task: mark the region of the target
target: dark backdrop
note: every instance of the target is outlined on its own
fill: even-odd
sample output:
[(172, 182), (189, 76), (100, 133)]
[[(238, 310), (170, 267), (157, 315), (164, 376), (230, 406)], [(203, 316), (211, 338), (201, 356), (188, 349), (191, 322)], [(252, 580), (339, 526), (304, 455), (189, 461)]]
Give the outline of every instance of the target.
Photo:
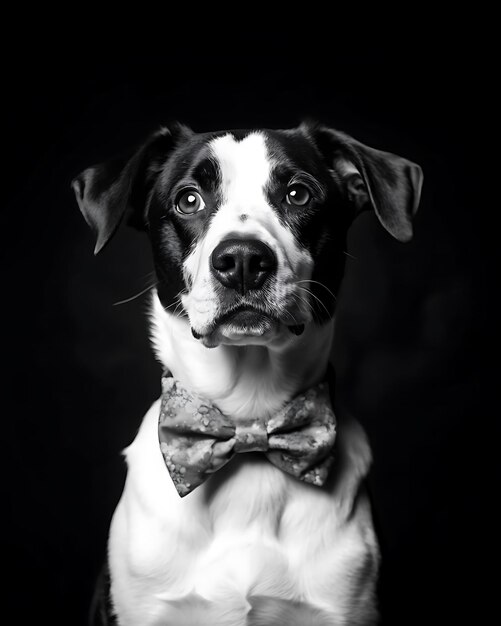
[(70, 190), (70, 179), (83, 168), (141, 141), (146, 133), (171, 120), (180, 119), (198, 131), (259, 126), (288, 127), (310, 116), (343, 130), (374, 147), (398, 153), (422, 165), (426, 179), (412, 243), (395, 243), (369, 212), (359, 217), (350, 230), (346, 273), (336, 326), (337, 401), (339, 409), (352, 411), (368, 430), (375, 458), (370, 484), (383, 553), (380, 599), (385, 624), (446, 623), (475, 614), (487, 607), (489, 574), (476, 563), (476, 554), (491, 556), (493, 541), (483, 523), (492, 518), (493, 458), (486, 450), (497, 432), (489, 398), (496, 384), (490, 357), (497, 318), (490, 250), (493, 206), (480, 201), (480, 191), (494, 186), (483, 171), (486, 160), (481, 141), (491, 130), (486, 117), (490, 80), (484, 69), (490, 55), (480, 46), (473, 55), (467, 39), (429, 41), (426, 32), (372, 46), (335, 46), (334, 36), (320, 37), (306, 49), (293, 44), (298, 31), (264, 36), (234, 31), (230, 41), (195, 41), (201, 32), (154, 48), (129, 44), (104, 54), (100, 40), (87, 39), (84, 47), (72, 40), (54, 48), (36, 43), (4, 58), (4, 156), (2, 265), (6, 449), (4, 473), (12, 527), (3, 534), (12, 587), (9, 596), (18, 613), (17, 623), (28, 623), (36, 615), (83, 625), (93, 586), (104, 557), (108, 525), (126, 474), (120, 451), (132, 440), (144, 413), (159, 391), (159, 369), (149, 349), (145, 319), (146, 297), (113, 307), (150, 284), (152, 267), (145, 237), (125, 228), (100, 257), (92, 257), (93, 242)]

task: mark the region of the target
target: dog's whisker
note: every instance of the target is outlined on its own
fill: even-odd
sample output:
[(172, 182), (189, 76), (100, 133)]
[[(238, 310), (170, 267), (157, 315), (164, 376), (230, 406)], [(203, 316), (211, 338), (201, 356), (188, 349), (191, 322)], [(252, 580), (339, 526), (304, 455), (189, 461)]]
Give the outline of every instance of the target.
[(296, 292), (291, 292), (292, 297), (297, 301), (306, 305), (311, 308), (311, 304), (300, 294)]
[(181, 298), (183, 294), (183, 290), (180, 290), (176, 295), (174, 298), (173, 302), (169, 305), (165, 307), (164, 306), (164, 310), (167, 310), (173, 306), (181, 304)]
[(179, 301), (177, 300), (175, 300), (169, 305), (165, 307), (164, 308), (165, 312), (166, 311), (172, 307), (175, 306), (179, 305)]
[(300, 289), (311, 295), (316, 300), (320, 303), (328, 315), (330, 315), (330, 313), (329, 311), (323, 302), (313, 293), (309, 290), (303, 287), (298, 286), (298, 289)]
[(173, 312), (174, 315), (178, 315), (183, 309), (183, 306), (181, 298), (181, 292), (179, 292), (177, 299), (177, 304)]
[(344, 254), (348, 257), (354, 260), (358, 260), (357, 257), (356, 257), (352, 255), (346, 251), (343, 251), (343, 255)]
[(296, 281), (295, 285), (296, 284), (305, 283), (312, 283), (320, 285), (322, 287), (337, 301), (337, 298), (335, 294), (323, 283), (315, 280), (310, 279), (308, 280), (304, 280)]
[(314, 313), (314, 309), (309, 301), (301, 295), (302, 294), (291, 292), (293, 293), (291, 295), (295, 298), (296, 302), (302, 303), (310, 309), (312, 313)]
[(284, 313), (285, 313), (292, 319), (293, 323), (293, 325), (298, 325), (298, 323), (294, 315), (289, 311), (285, 310)]
[(305, 298), (300, 295), (302, 294), (295, 293), (290, 294), (297, 300), (309, 308), (311, 312), (312, 318), (314, 320), (318, 319), (318, 317), (314, 308), (310, 302)]
[(123, 300), (113, 303), (113, 306), (116, 306), (128, 303), (138, 298), (146, 293), (157, 285), (157, 284), (156, 280), (153, 284), (148, 286), (135, 295)]
[(175, 299), (171, 304), (166, 307), (164, 307), (165, 312), (166, 311), (173, 307), (175, 307), (173, 312), (171, 313), (175, 314), (178, 308), (181, 304), (181, 302), (179, 299)]
[(148, 272), (140, 277), (141, 280), (145, 279), (154, 278), (156, 279), (156, 273), (153, 269), (152, 271)]

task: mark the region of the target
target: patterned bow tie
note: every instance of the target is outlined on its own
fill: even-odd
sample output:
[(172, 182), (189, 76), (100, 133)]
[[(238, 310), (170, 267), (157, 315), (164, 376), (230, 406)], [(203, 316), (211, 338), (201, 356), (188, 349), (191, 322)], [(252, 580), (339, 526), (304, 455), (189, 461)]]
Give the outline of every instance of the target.
[(322, 383), (297, 396), (266, 422), (254, 418), (246, 420), (239, 418), (236, 422), (223, 413), (210, 401), (188, 391), (167, 373), (162, 379), (162, 395), (159, 422), (159, 442), (166, 466), (180, 496), (185, 496), (207, 479), (209, 475), (222, 467), (237, 453), (256, 451), (264, 452), (270, 462), (285, 472), (305, 482), (320, 486), (325, 482), (333, 459), (332, 453), (336, 435), (336, 420), (330, 401), (327, 383)]

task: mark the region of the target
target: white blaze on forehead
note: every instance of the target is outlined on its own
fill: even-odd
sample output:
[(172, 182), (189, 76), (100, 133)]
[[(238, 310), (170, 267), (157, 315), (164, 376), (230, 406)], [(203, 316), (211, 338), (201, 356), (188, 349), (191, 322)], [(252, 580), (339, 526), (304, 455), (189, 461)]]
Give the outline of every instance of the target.
[(271, 166), (264, 136), (260, 133), (252, 133), (239, 142), (233, 136), (227, 135), (214, 139), (210, 144), (211, 151), (218, 162), (222, 178), (222, 188), (223, 204), (230, 202), (235, 211), (263, 200), (263, 190), (270, 177)]

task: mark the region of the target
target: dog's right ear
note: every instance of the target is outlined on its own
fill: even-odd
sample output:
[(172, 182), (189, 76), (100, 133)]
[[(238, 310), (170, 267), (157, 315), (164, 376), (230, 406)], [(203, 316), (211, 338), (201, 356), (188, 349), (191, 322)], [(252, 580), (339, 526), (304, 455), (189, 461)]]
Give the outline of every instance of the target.
[(124, 217), (127, 216), (127, 223), (139, 229), (144, 229), (146, 225), (145, 207), (148, 195), (159, 172), (162, 163), (178, 142), (192, 134), (190, 129), (180, 124), (175, 124), (168, 128), (164, 127), (152, 134), (144, 144), (129, 158), (117, 158), (86, 169), (71, 182), (80, 209), (86, 221), (96, 235), (95, 255), (99, 252), (113, 236)]

